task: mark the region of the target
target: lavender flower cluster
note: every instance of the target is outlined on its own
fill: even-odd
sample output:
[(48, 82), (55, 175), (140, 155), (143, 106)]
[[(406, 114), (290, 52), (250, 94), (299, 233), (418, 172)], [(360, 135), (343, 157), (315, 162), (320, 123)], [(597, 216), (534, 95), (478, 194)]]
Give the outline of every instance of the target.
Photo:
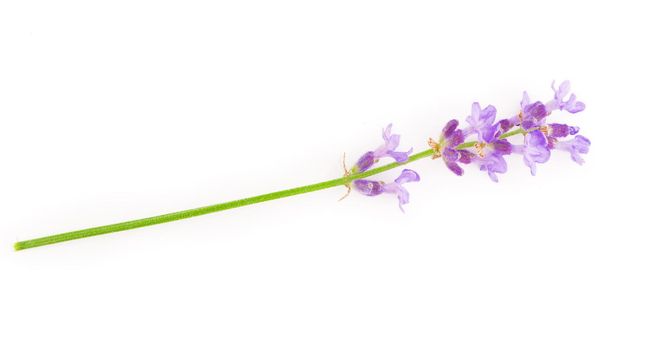
[[(574, 114), (585, 110), (585, 104), (577, 100), (575, 94), (570, 94), (570, 81), (565, 81), (556, 88), (553, 81), (554, 98), (548, 102), (532, 101), (526, 92), (523, 93), (520, 110), (516, 115), (498, 120), (496, 108), (490, 104), (482, 109), (479, 103), (473, 103), (471, 113), (466, 119), (466, 126), (460, 128), (458, 120), (454, 119), (447, 122), (438, 140), (429, 139), (428, 144), (433, 152), (432, 159), (442, 158), (447, 168), (460, 177), (465, 172), (459, 164), (474, 164), (482, 171), (487, 172), (492, 181), (498, 182), (498, 175), (507, 172), (507, 164), (504, 157), (513, 154), (519, 154), (530, 169), (532, 175), (536, 175), (537, 165), (548, 161), (552, 150), (560, 150), (570, 153), (572, 160), (582, 165), (584, 161), (580, 155), (588, 153), (590, 144), (589, 139), (578, 134), (579, 127), (556, 123), (549, 123), (546, 118), (557, 110)], [(403, 185), (409, 182), (416, 182), (421, 179), (415, 171), (405, 168), (393, 183), (385, 183), (381, 181), (360, 179), (352, 181), (355, 191), (367, 196), (375, 196), (385, 193), (396, 195), (400, 206), (409, 202), (409, 194)], [(412, 149), (403, 152), (396, 150), (399, 145), (400, 136), (391, 132), (392, 125), (388, 125), (381, 134), (385, 143), (375, 150), (366, 152), (346, 174), (359, 173), (368, 170), (381, 159), (387, 157), (399, 163), (407, 162)], [(510, 143), (507, 138), (514, 134), (520, 134), (524, 136), (521, 143)]]

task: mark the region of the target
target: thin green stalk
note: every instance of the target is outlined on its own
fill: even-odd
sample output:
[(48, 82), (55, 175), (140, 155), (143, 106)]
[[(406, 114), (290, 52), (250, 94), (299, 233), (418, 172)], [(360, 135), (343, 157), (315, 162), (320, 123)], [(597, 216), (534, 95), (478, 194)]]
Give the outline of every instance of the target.
[(537, 128), (528, 129), (530, 130), (525, 130), (521, 128), (517, 128), (512, 131), (503, 134), (498, 138), (502, 139), (505, 139), (512, 136), (519, 134), (525, 134), (530, 131), (534, 130)]
[(255, 196), (218, 204), (161, 215), (152, 217), (74, 231), (28, 240), (17, 242), (14, 246), (15, 250), (20, 250), (72, 240), (115, 232), (122, 231), (169, 222), (226, 210), (263, 202), (344, 185), (354, 180), (371, 176), (432, 155), (433, 151), (429, 149), (411, 156), (406, 163), (393, 163), (370, 170), (331, 180), (275, 192)]
[[(83, 238), (165, 223), (240, 207), (277, 199), (349, 184), (354, 180), (364, 178), (384, 172), (433, 155), (434, 151), (430, 148), (421, 152), (414, 154), (405, 162), (388, 164), (363, 172), (357, 173), (331, 180), (289, 189), (207, 206), (124, 222), (58, 234), (17, 242), (14, 246), (15, 250), (21, 250)], [(458, 149), (473, 147), (476, 142), (470, 142), (459, 145)], [(500, 136), (504, 138), (520, 133), (520, 129)]]
[[(503, 139), (505, 139), (512, 136), (519, 134), (524, 134), (534, 129), (527, 130), (527, 131), (521, 128), (518, 128), (503, 134), (498, 138)], [(479, 142), (475, 141), (469, 141), (471, 142), (466, 142), (461, 144), (456, 148), (459, 150), (469, 148), (474, 146)]]

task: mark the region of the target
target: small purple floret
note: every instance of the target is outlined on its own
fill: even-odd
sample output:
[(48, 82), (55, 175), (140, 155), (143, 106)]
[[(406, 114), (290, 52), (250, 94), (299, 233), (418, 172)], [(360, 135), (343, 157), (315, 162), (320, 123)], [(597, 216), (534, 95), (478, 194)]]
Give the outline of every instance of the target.
[(404, 211), (402, 205), (409, 203), (409, 192), (404, 188), (403, 184), (410, 182), (416, 182), (420, 180), (419, 176), (415, 171), (408, 169), (404, 169), (398, 178), (396, 178), (393, 182), (386, 184), (382, 182), (362, 179), (354, 181), (354, 188), (361, 193), (368, 196), (376, 196), (384, 193), (395, 194), (398, 198), (400, 210)]
[(485, 134), (486, 135), (493, 130), (488, 130), (493, 128), (493, 124), (495, 120), (496, 114), (496, 109), (493, 105), (489, 105), (482, 110), (478, 102), (472, 103), (471, 115), (466, 118), (466, 122), (469, 124), (469, 128), (466, 129), (464, 133), (466, 136), (473, 132), (477, 133), (480, 139), (483, 139)]
[(457, 150), (456, 147), (465, 141), (465, 138), (463, 130), (457, 128), (459, 124), (457, 120), (451, 119), (443, 129), (441, 136), (441, 155), (448, 168), (457, 175), (460, 176), (463, 174), (463, 169), (456, 162), (469, 163), (471, 158), (471, 153), (467, 151)]
[(495, 152), (501, 155), (509, 155), (511, 154), (512, 146), (510, 142), (506, 140), (502, 139), (501, 139), (492, 143), (492, 147), (494, 148)]
[(591, 143), (589, 139), (581, 135), (576, 135), (573, 139), (565, 141), (559, 141), (555, 143), (554, 148), (557, 149), (569, 152), (572, 159), (580, 165), (584, 163), (584, 161), (579, 154), (587, 154)]
[(366, 180), (364, 179), (354, 180), (354, 188), (359, 192), (364, 195), (369, 196), (375, 196), (380, 194), (384, 192), (382, 183), (378, 181)]
[(524, 145), (514, 146), (512, 151), (523, 155), (523, 159), (525, 163), (530, 169), (532, 175), (536, 175), (536, 163), (545, 163), (550, 157), (550, 152), (547, 139), (543, 133), (539, 130), (535, 130), (525, 135), (525, 141)]
[(374, 151), (367, 152), (359, 158), (356, 164), (356, 169), (359, 173), (367, 170), (375, 164), (380, 159), (386, 157), (392, 158), (397, 162), (406, 162), (409, 156), (412, 152), (412, 148), (405, 152), (394, 151), (399, 145), (400, 139), (400, 135), (391, 133), (392, 124), (390, 124), (383, 130), (382, 135), (384, 143)]
[(576, 96), (573, 92), (570, 96), (567, 101), (564, 101), (565, 97), (570, 93), (571, 87), (570, 82), (566, 80), (559, 85), (558, 90), (555, 86), (555, 82), (553, 80), (551, 87), (555, 94), (554, 99), (547, 104), (548, 111), (559, 110), (565, 110), (572, 114), (583, 111), (585, 108), (585, 103), (576, 100)]
[(565, 124), (551, 123), (553, 124), (549, 124), (549, 126), (551, 130), (550, 136), (557, 138), (566, 137), (570, 135), (574, 135), (579, 132), (579, 128), (577, 127), (573, 127)]
[(370, 168), (375, 163), (376, 159), (373, 151), (368, 151), (362, 155), (356, 163), (356, 168), (360, 171), (364, 171)]
[(480, 170), (487, 172), (492, 181), (498, 182), (498, 178), (496, 174), (499, 173), (501, 174), (507, 172), (507, 165), (506, 161), (502, 156), (497, 153), (491, 153), (483, 157), (476, 160), (480, 167)]

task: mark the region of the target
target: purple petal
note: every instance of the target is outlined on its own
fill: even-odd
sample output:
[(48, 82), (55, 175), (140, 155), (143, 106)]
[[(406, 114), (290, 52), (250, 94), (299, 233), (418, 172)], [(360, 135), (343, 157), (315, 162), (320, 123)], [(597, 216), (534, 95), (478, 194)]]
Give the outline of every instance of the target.
[(414, 171), (409, 169), (404, 169), (398, 178), (396, 178), (394, 182), (401, 185), (402, 184), (410, 182), (416, 182), (420, 181), (420, 177), (417, 172)]
[(496, 153), (500, 154), (501, 155), (507, 155), (511, 154), (512, 148), (512, 146), (510, 142), (504, 139), (503, 139), (494, 142), (492, 145)]
[(492, 159), (491, 163), (487, 165), (487, 170), (497, 173), (502, 173), (500, 174), (506, 173), (508, 168), (507, 164), (505, 160), (502, 156), (497, 154), (493, 154), (492, 156), (486, 158)]
[(354, 188), (359, 192), (364, 195), (369, 196), (375, 196), (380, 194), (384, 192), (384, 187), (382, 183), (378, 181), (374, 181), (366, 180), (359, 179), (354, 181)]
[[(484, 134), (488, 133), (487, 128), (491, 127), (495, 121), (496, 111), (495, 106), (489, 105), (485, 108), (482, 111), (479, 103), (475, 102), (472, 107), (471, 115), (466, 118), (467, 123), (470, 125), (470, 129), (468, 131), (472, 130), (477, 132), (480, 140), (483, 140)], [(494, 134), (494, 130), (489, 132)]]
[(442, 133), (444, 138), (449, 138), (456, 129), (458, 126), (458, 120), (454, 119), (453, 119), (449, 121), (448, 122), (443, 129)]
[(590, 140), (585, 137), (581, 135), (576, 135), (573, 139), (565, 141), (560, 141), (555, 144), (555, 148), (566, 151), (570, 153), (572, 159), (580, 165), (584, 163), (583, 157), (581, 158), (580, 154), (588, 154), (590, 145)]
[(399, 144), (400, 140), (400, 135), (395, 134), (391, 134), (391, 130), (392, 124), (390, 124), (384, 130), (382, 135), (384, 140), (384, 144), (377, 148), (374, 152), (376, 158), (380, 158), (388, 154), (389, 151), (394, 151)]
[(552, 82), (552, 89), (554, 90), (555, 94), (555, 100), (559, 101), (559, 102), (563, 100), (565, 97), (570, 91), (570, 82), (567, 80), (560, 84), (558, 89), (555, 88), (555, 81)]
[(474, 120), (479, 120), (481, 113), (481, 108), (479, 103), (475, 102), (472, 104), (471, 111), (471, 115), (468, 117)]
[(525, 129), (530, 129), (536, 126), (537, 126), (536, 123), (531, 120), (526, 120), (522, 122), (522, 127)]
[(402, 212), (404, 212), (402, 205), (409, 203), (409, 195), (408, 191), (404, 188), (400, 186), (399, 187), (397, 192), (398, 203), (399, 201), (399, 207)]
[(482, 138), (483, 139), (479, 140), (487, 143), (490, 143), (497, 139), (501, 134), (501, 132), (499, 129), (499, 123), (494, 125), (493, 125), (486, 127), (487, 128), (481, 130), (481, 134)]
[(363, 154), (356, 163), (356, 167), (359, 173), (367, 170), (368, 169), (374, 164), (375, 160), (374, 152), (370, 151)]
[(445, 163), (448, 169), (449, 169), (457, 175), (460, 176), (463, 174), (463, 170), (456, 162), (446, 161), (445, 162)]
[(485, 157), (478, 160), (480, 166), (480, 170), (487, 172), (492, 181), (498, 182), (497, 173), (506, 173), (507, 169), (507, 164), (504, 158), (500, 155), (496, 153), (491, 153)]
[[(415, 171), (408, 169), (404, 169), (398, 178), (397, 177), (393, 183), (383, 184), (375, 181), (359, 180), (355, 181), (355, 186), (358, 191), (361, 185), (363, 191), (367, 191), (372, 194), (363, 193), (369, 195), (376, 195), (382, 193), (396, 194), (399, 202), (399, 208), (403, 211), (402, 205), (409, 203), (409, 193), (402, 185), (409, 182), (416, 182), (420, 180), (419, 176)], [(365, 183), (357, 184), (357, 181), (361, 182), (368, 181)]]
[(545, 105), (542, 102), (538, 101), (533, 103), (526, 106), (523, 110), (524, 118), (527, 119), (533, 119), (537, 121), (542, 119), (548, 115), (548, 111)]
[(459, 156), (460, 155), (458, 151), (452, 148), (448, 147), (444, 149), (442, 153), (443, 157), (446, 161), (449, 161), (454, 162), (458, 160)]
[(536, 175), (536, 170), (535, 163), (545, 163), (550, 157), (550, 152), (547, 146), (547, 139), (543, 133), (538, 130), (534, 130), (525, 136), (525, 145), (523, 157), (525, 164), (530, 167), (532, 175)]
[(575, 148), (581, 153), (585, 154), (588, 153), (591, 143), (589, 139), (581, 135), (577, 135), (574, 139)]
[(386, 127), (386, 128), (382, 130), (382, 136), (385, 142), (387, 143), (391, 135), (392, 123)]
[(396, 134), (390, 135), (391, 136), (386, 139), (385, 149), (391, 151), (395, 150), (399, 144), (400, 140), (400, 135)]
[(528, 105), (530, 104), (530, 99), (527, 92), (525, 90), (523, 93), (523, 97), (521, 103), (521, 109), (523, 109)]
[(464, 142), (465, 138), (465, 137), (462, 130), (458, 129), (453, 132), (448, 139), (447, 145), (451, 147), (455, 147)]
[(496, 114), (496, 109), (493, 105), (489, 105), (481, 111), (480, 118), (478, 118), (482, 121), (485, 121), (486, 123), (490, 123), (494, 122)]
[(571, 93), (568, 100), (564, 102), (564, 98), (570, 93), (570, 81), (564, 81), (559, 87), (558, 89), (554, 88), (554, 81), (552, 84), (552, 88), (555, 93), (554, 99), (552, 101), (548, 102), (547, 107), (549, 111), (556, 109), (565, 110), (571, 113), (575, 113), (583, 111), (585, 108), (585, 104), (582, 102), (576, 100), (576, 95)]
[(585, 105), (584, 103), (580, 101), (576, 101), (576, 97), (575, 94), (571, 94), (570, 99), (565, 103), (566, 104), (562, 107), (567, 111), (574, 114), (575, 113), (583, 111), (585, 109)]
[(409, 193), (404, 187), (397, 183), (393, 182), (394, 183), (384, 184), (383, 186), (385, 191), (383, 192), (396, 194), (398, 199), (400, 211), (404, 212), (402, 205), (409, 203)]
[(535, 176), (537, 170), (535, 162), (534, 162), (526, 157), (523, 157), (523, 160), (526, 165), (530, 168), (530, 173), (531, 171), (532, 176)]
[(570, 133), (570, 128), (568, 125), (564, 124), (553, 123), (549, 125), (551, 129), (551, 136), (559, 138), (560, 137), (567, 137)]
[(458, 162), (465, 164), (469, 164), (475, 156), (474, 153), (471, 152), (466, 150), (460, 150), (458, 151), (459, 155)]
[(509, 119), (503, 119), (499, 121), (499, 125), (500, 129), (502, 132), (506, 132), (511, 129), (514, 125)]
[(544, 147), (547, 143), (545, 136), (540, 130), (536, 130), (529, 132), (525, 137), (525, 144), (529, 147)]
[(552, 149), (553, 149), (557, 141), (557, 139), (555, 137), (547, 136), (547, 148), (551, 150)]
[(409, 156), (412, 152), (412, 148), (405, 152), (402, 152), (390, 151), (386, 154), (391, 157), (392, 157), (395, 161), (400, 163), (405, 162), (408, 160)]
[(544, 163), (548, 161), (550, 157), (550, 152), (546, 144), (545, 146), (531, 147), (527, 147), (525, 152), (525, 156), (531, 160), (537, 163)]
[[(388, 156), (394, 159), (399, 162), (403, 162), (407, 160), (409, 155), (412, 151), (412, 148), (408, 151), (404, 152), (397, 152), (394, 150), (398, 147), (400, 140), (400, 135), (396, 134), (392, 134), (392, 124), (389, 124), (383, 131), (382, 135), (385, 143), (379, 147), (372, 153), (373, 163), (381, 158)], [(367, 169), (372, 165), (367, 158), (366, 160), (369, 161), (364, 164), (368, 167), (361, 167), (361, 169)]]

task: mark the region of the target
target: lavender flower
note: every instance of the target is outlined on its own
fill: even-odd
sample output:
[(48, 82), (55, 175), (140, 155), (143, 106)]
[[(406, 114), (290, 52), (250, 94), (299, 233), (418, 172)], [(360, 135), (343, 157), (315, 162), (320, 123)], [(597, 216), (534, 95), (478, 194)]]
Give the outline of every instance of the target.
[(570, 92), (571, 88), (570, 82), (567, 80), (560, 84), (558, 89), (555, 88), (555, 83), (553, 80), (551, 87), (555, 94), (554, 99), (547, 103), (547, 108), (549, 112), (557, 109), (561, 110), (565, 110), (573, 114), (579, 112), (583, 111), (585, 108), (585, 104), (582, 102), (576, 100), (576, 96), (574, 93), (570, 95), (569, 99), (565, 102), (564, 99)]
[(565, 124), (551, 123), (553, 124), (548, 124), (548, 128), (546, 130), (547, 133), (553, 137), (557, 138), (566, 137), (570, 135), (576, 135), (579, 131), (579, 127), (569, 126)]
[(473, 130), (477, 135), (477, 142), (475, 146), (477, 154), (472, 156), (471, 160), (479, 166), (480, 170), (487, 172), (492, 181), (497, 182), (498, 180), (497, 174), (507, 172), (507, 164), (503, 156), (511, 154), (511, 144), (500, 137), (504, 128), (508, 129), (512, 126), (506, 125), (512, 123), (508, 120), (504, 119), (495, 124), (496, 108), (490, 104), (482, 111), (479, 104), (475, 102), (472, 106), (472, 114), (465, 119), (469, 125), (467, 129), (469, 135)]
[(591, 144), (590, 140), (583, 136), (577, 134), (573, 139), (565, 141), (559, 141), (555, 143), (554, 148), (557, 149), (569, 152), (573, 160), (579, 164), (582, 165), (585, 161), (581, 158), (580, 154), (584, 154), (588, 153), (590, 144)]
[(507, 170), (507, 165), (506, 161), (500, 154), (496, 153), (492, 153), (482, 158), (476, 158), (475, 161), (479, 166), (481, 171), (486, 171), (493, 182), (498, 182), (497, 174), (500, 173), (504, 174)]
[(442, 156), (443, 160), (448, 168), (457, 175), (459, 176), (463, 175), (463, 170), (457, 163), (469, 164), (474, 156), (470, 151), (464, 150), (458, 150), (457, 146), (464, 142), (465, 137), (463, 131), (457, 128), (459, 123), (456, 119), (451, 119), (443, 129), (438, 143), (432, 139), (429, 140), (429, 145), (434, 151), (434, 157)]
[(483, 133), (484, 137), (482, 138), (478, 138), (475, 148), (477, 152), (476, 157), (473, 158), (473, 162), (479, 165), (480, 170), (487, 172), (492, 181), (498, 182), (497, 173), (504, 174), (507, 170), (507, 164), (504, 156), (512, 154), (512, 146), (509, 141), (500, 138), (501, 134), (501, 126), (499, 122)]
[(586, 108), (584, 103), (576, 100), (576, 94), (571, 94), (567, 101), (563, 99), (570, 93), (570, 82), (566, 80), (560, 85), (558, 89), (554, 88), (556, 82), (552, 82), (552, 88), (555, 94), (553, 99), (546, 103), (536, 101), (532, 103), (527, 92), (523, 92), (523, 97), (520, 104), (521, 110), (519, 114), (506, 120), (502, 126), (502, 130), (506, 131), (515, 125), (521, 125), (525, 130), (545, 126), (546, 122), (545, 118), (551, 114), (555, 110), (565, 110), (571, 113), (577, 113), (582, 111)]
[(475, 131), (478, 135), (479, 139), (483, 139), (492, 136), (486, 134), (493, 131), (493, 124), (495, 120), (496, 115), (496, 111), (495, 106), (489, 105), (482, 110), (478, 102), (472, 103), (471, 115), (466, 118), (466, 122), (470, 125), (464, 132), (465, 137), (466, 136)]
[(519, 115), (519, 119), (521, 119), (520, 125), (525, 129), (528, 129), (539, 126), (543, 124), (546, 116), (550, 113), (547, 108), (542, 102), (538, 101), (531, 103), (528, 95), (525, 91), (523, 94), (523, 99), (521, 103), (521, 112)]
[(408, 169), (404, 169), (399, 177), (392, 182), (387, 184), (383, 182), (370, 180), (359, 179), (354, 181), (354, 188), (363, 195), (370, 196), (376, 196), (384, 193), (395, 194), (398, 198), (400, 210), (404, 211), (402, 205), (409, 203), (409, 192), (404, 188), (403, 184), (410, 182), (416, 182), (420, 180), (419, 176), (415, 171)]
[(550, 152), (547, 139), (543, 133), (539, 130), (534, 130), (525, 135), (524, 139), (525, 141), (523, 145), (514, 145), (512, 149), (514, 153), (522, 154), (524, 162), (530, 169), (532, 175), (536, 175), (536, 163), (545, 163), (550, 157)]
[(518, 125), (525, 129), (529, 129), (543, 125), (545, 121), (546, 116), (550, 113), (547, 108), (546, 105), (539, 101), (531, 102), (530, 98), (527, 92), (523, 92), (523, 96), (520, 105), (521, 110), (519, 114), (500, 122), (503, 131), (507, 131), (514, 126)]
[(384, 143), (374, 151), (370, 151), (365, 153), (360, 157), (355, 166), (352, 172), (362, 172), (367, 170), (383, 157), (391, 157), (397, 162), (403, 162), (407, 161), (409, 156), (412, 152), (412, 148), (405, 152), (399, 152), (394, 150), (399, 146), (400, 139), (400, 135), (391, 133), (392, 124), (390, 124), (383, 130), (382, 135)]

